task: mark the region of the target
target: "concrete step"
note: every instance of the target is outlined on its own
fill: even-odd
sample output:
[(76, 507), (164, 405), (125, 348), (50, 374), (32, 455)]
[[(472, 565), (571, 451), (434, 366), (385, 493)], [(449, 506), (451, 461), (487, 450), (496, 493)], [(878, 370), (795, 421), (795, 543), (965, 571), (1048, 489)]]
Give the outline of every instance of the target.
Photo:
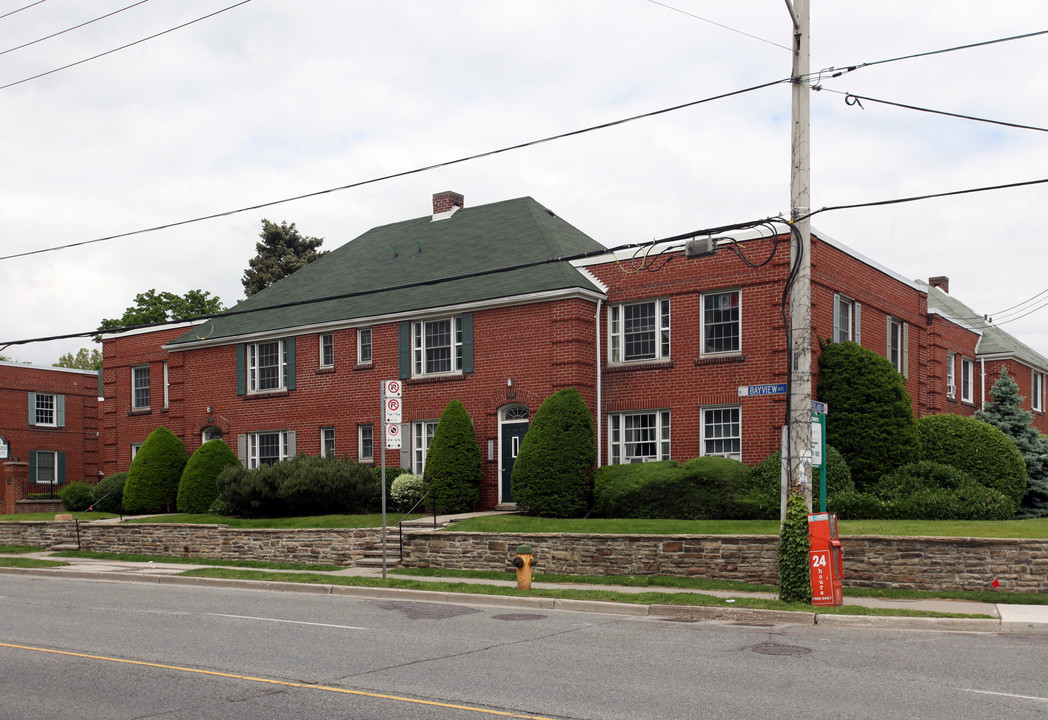
[[(382, 548), (379, 546), (364, 550), (364, 557), (356, 562), (356, 566), (369, 567), (382, 567)], [(399, 566), (400, 562), (400, 558), (399, 545), (395, 546), (387, 545), (386, 558), (386, 567), (392, 567)]]
[(55, 551), (63, 551), (78, 550), (80, 549), (78, 545), (75, 541), (63, 541), (50, 546), (50, 550)]

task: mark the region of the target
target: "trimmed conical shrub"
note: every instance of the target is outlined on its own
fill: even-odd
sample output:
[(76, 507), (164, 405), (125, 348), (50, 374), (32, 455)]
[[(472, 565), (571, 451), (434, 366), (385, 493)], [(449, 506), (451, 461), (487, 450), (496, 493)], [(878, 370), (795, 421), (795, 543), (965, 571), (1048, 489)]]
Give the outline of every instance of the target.
[(188, 454), (181, 440), (169, 430), (161, 426), (150, 434), (136, 455), (129, 468), (123, 494), (123, 506), (126, 513), (136, 514), (171, 511), (176, 505), (179, 482), (188, 459)]
[(462, 403), (453, 399), (446, 407), (434, 431), (434, 435), (427, 453), (423, 478), (425, 487), (429, 489), (437, 509), (446, 512), (462, 512), (474, 508), (479, 497), (479, 488), (482, 475), (480, 450), (472, 422)]
[(241, 464), (236, 455), (221, 439), (213, 439), (203, 444), (193, 453), (185, 467), (178, 486), (177, 497), (177, 511), (183, 513), (206, 513), (218, 495), (216, 479), (221, 470), (228, 466)]

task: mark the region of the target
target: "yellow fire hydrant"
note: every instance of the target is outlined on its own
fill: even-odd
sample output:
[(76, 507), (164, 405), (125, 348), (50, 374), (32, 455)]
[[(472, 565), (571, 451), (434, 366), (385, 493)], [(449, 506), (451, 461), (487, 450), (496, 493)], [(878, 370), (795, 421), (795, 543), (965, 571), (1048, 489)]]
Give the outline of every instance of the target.
[(520, 545), (517, 549), (517, 554), (511, 562), (516, 569), (518, 590), (530, 590), (531, 586), (533, 561), (532, 548), (527, 545)]

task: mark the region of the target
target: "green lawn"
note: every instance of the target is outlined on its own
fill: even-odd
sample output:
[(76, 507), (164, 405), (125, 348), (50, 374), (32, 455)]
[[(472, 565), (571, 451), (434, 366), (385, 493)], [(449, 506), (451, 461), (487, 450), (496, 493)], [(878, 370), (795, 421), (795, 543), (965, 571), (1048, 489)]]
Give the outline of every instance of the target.
[[(381, 527), (382, 523), (381, 513), (356, 515), (332, 515), (278, 518), (235, 518), (210, 514), (172, 514), (130, 519), (125, 522), (132, 523), (176, 523), (199, 524), (220, 524), (236, 528), (290, 529), (311, 528), (362, 528)], [(387, 522), (394, 522), (401, 517), (387, 514)], [(412, 514), (408, 519), (414, 519), (421, 516)]]
[(74, 518), (79, 517), (80, 522), (118, 517), (118, 515), (100, 512), (72, 513), (63, 510), (61, 513), (49, 512), (0, 515), (0, 521), (54, 521), (55, 514), (72, 514)]

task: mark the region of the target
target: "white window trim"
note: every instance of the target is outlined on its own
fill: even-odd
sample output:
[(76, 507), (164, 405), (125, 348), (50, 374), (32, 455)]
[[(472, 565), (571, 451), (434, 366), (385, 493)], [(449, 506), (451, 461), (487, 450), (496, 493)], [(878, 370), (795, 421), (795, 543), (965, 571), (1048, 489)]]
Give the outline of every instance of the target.
[[(704, 457), (725, 457), (742, 461), (742, 440), (743, 436), (742, 423), (741, 405), (722, 405), (720, 406), (704, 406), (700, 408), (700, 455)], [(733, 410), (738, 413), (739, 423), (739, 433), (737, 438), (739, 442), (739, 453), (708, 453), (706, 447), (707, 439), (707, 433), (706, 412), (715, 410)]]
[[(329, 368), (334, 367), (334, 333), (320, 333), (318, 337), (318, 342), (319, 356), (318, 363), (320, 368)], [(325, 360), (325, 341), (326, 337), (330, 339), (331, 358), (329, 362)]]
[(284, 461), (294, 456), (294, 431), (280, 430), (282, 431), (261, 431), (247, 434), (247, 468), (252, 469), (260, 466), (259, 447), (259, 437), (265, 435), (280, 435), (277, 462)]
[(947, 351), (947, 369), (946, 373), (947, 391), (947, 398), (952, 399), (956, 399), (956, 385), (955, 362), (955, 353), (951, 351)]
[[(412, 341), (412, 377), (420, 377), (462, 375), (463, 350), (462, 323), (462, 316), (454, 316), (415, 321), (411, 322)], [(450, 353), (450, 371), (427, 371), (427, 361), (426, 354), (427, 348), (425, 342), (426, 337), (425, 325), (437, 322), (448, 322), (450, 330), (450, 342), (448, 346)]]
[(421, 477), (424, 473), (426, 458), (428, 454), (429, 445), (432, 439), (433, 433), (428, 432), (428, 428), (432, 427), (434, 433), (439, 420), (424, 420), (412, 422), (412, 467), (413, 473)]
[[(54, 393), (35, 393), (35, 402), (34, 413), (35, 421), (33, 424), (38, 427), (59, 427), (58, 420), (58, 394)], [(43, 397), (51, 397), (51, 407), (50, 411), (51, 419), (48, 423), (39, 421), (40, 402)]]
[[(661, 297), (608, 305), (608, 362), (614, 364), (623, 364), (653, 362), (668, 360), (671, 355), (671, 306), (669, 297)], [(654, 356), (625, 359), (626, 334), (624, 317), (626, 308), (654, 303), (655, 313), (654, 343), (655, 347)]]
[(131, 460), (133, 461), (140, 450), (143, 443), (139, 442), (135, 443), (131, 443), (130, 447), (131, 455)]
[[(358, 424), (358, 459), (362, 462), (373, 462), (374, 458), (375, 438), (374, 425), (366, 423)], [(370, 434), (371, 453), (367, 455), (364, 451), (365, 445), (365, 433)]]
[[(894, 316), (887, 316), (886, 331), (886, 356), (892, 363), (895, 368), (904, 378), (908, 378), (908, 323)], [(892, 333), (893, 325), (899, 326), (899, 351), (897, 361), (892, 360)]]
[[(666, 460), (670, 459), (672, 427), (670, 413), (668, 409), (609, 414), (608, 419), (608, 464), (625, 464), (635, 462), (638, 457), (643, 462)], [(653, 416), (655, 421), (653, 429), (655, 433), (654, 443), (656, 448), (656, 456), (641, 456), (633, 455), (627, 459), (626, 422), (627, 418), (645, 416)]]
[[(833, 308), (833, 336), (834, 342), (853, 341), (861, 345), (861, 304), (846, 295), (835, 294)], [(847, 309), (847, 317), (849, 324), (847, 335), (842, 337), (841, 320), (845, 316), (841, 311)]]
[(1044, 412), (1045, 386), (1045, 374), (1032, 369), (1031, 374), (1031, 409), (1036, 412)]
[[(336, 449), (335, 445), (336, 441), (335, 429), (334, 426), (326, 426), (320, 428), (320, 455), (323, 457), (336, 457)], [(331, 450), (329, 454), (326, 441), (329, 433), (331, 438)]]
[[(286, 380), (288, 368), (287, 345), (284, 339), (247, 344), (246, 354), (247, 392), (252, 393), (262, 393), (275, 392), (288, 389)], [(258, 364), (259, 346), (271, 344), (275, 342), (278, 346), (278, 383), (277, 387), (259, 388), (259, 368)]]
[[(146, 364), (131, 366), (131, 384), (132, 410), (136, 411), (149, 410), (151, 405), (150, 401), (151, 385), (151, 379), (150, 366)], [(148, 381), (143, 389), (146, 391), (146, 400), (145, 404), (139, 404), (138, 393), (139, 389), (138, 382), (138, 375), (139, 371), (145, 371), (146, 380)]]
[[(702, 293), (700, 297), (700, 340), (701, 356), (728, 356), (742, 353), (742, 333), (743, 329), (742, 316), (742, 293), (740, 288), (713, 292)], [(708, 296), (734, 294), (738, 296), (738, 318), (736, 322), (737, 327), (738, 347), (730, 350), (712, 351), (706, 350), (706, 335), (707, 331), (706, 310), (706, 300)]]
[(163, 364), (163, 392), (164, 390), (163, 407), (165, 410), (169, 408), (170, 402), (170, 383), (169, 364), (165, 361)]
[[(29, 482), (40, 485), (54, 485), (58, 484), (58, 452), (49, 450), (38, 450), (36, 453), (36, 466), (34, 470), (34, 475)], [(47, 480), (39, 480), (40, 470), (40, 458), (45, 455), (51, 457), (51, 479)]]
[[(372, 328), (359, 328), (357, 331), (357, 362), (361, 365), (370, 365), (373, 361), (373, 335)], [(363, 356), (363, 350), (365, 346), (363, 340), (365, 333), (368, 340), (366, 344), (368, 357), (365, 359)]]
[[(970, 403), (974, 401), (974, 360), (969, 359), (962, 356), (961, 361), (961, 401)], [(968, 369), (967, 375), (967, 379), (965, 379), (965, 369)]]

